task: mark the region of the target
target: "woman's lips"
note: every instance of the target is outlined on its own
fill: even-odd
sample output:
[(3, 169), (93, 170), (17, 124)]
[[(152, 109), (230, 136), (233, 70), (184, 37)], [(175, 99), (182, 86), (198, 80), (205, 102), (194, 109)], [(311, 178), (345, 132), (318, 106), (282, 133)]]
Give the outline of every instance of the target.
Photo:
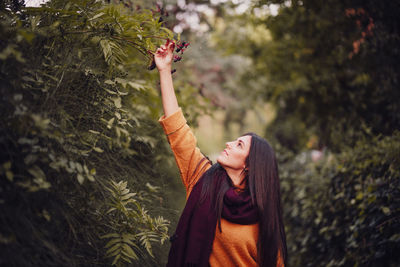
[(228, 154), (225, 148), (223, 151), (226, 155), (227, 157), (228, 155)]

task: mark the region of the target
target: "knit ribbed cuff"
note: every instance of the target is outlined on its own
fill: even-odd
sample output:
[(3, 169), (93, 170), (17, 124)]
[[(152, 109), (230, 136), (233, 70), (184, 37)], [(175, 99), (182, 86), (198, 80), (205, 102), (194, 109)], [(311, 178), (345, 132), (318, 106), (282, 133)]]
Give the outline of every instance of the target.
[(166, 118), (164, 114), (159, 120), (159, 122), (163, 128), (164, 131), (166, 135), (169, 135), (175, 132), (181, 128), (186, 124), (186, 120), (183, 115), (181, 108), (180, 108), (175, 112)]

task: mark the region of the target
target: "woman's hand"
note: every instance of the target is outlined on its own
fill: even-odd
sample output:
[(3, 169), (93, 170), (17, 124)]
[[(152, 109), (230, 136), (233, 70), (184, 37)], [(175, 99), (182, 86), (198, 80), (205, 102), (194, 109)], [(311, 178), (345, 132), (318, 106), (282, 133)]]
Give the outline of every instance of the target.
[(155, 63), (160, 75), (160, 85), (161, 89), (162, 101), (164, 111), (164, 115), (167, 117), (176, 112), (179, 108), (178, 104), (174, 90), (171, 72), (171, 68), (175, 44), (172, 40), (167, 40), (166, 44), (159, 47), (154, 55), (154, 59)]
[(159, 72), (163, 71), (167, 71), (170, 72), (171, 70), (172, 61), (175, 44), (172, 40), (167, 40), (166, 44), (159, 47), (154, 55), (154, 59), (158, 70)]

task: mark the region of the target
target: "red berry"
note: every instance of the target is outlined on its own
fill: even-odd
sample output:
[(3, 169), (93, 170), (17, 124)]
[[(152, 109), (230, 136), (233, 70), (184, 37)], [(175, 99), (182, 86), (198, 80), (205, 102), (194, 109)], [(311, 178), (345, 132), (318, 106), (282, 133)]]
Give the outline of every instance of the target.
[(174, 56), (173, 61), (176, 62), (180, 61), (182, 58), (182, 57), (175, 55)]

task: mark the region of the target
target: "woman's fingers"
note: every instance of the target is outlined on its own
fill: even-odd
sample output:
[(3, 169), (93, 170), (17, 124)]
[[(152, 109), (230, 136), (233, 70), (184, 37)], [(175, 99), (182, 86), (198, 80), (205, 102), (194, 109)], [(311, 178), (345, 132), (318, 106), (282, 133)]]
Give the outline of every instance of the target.
[(174, 51), (175, 43), (173, 41), (169, 40), (167, 40), (166, 44), (162, 45), (156, 50), (155, 54), (160, 57), (160, 56), (162, 57), (166, 56)]
[(174, 42), (170, 42), (168, 45), (168, 49), (172, 51), (173, 51), (173, 50), (175, 46)]

